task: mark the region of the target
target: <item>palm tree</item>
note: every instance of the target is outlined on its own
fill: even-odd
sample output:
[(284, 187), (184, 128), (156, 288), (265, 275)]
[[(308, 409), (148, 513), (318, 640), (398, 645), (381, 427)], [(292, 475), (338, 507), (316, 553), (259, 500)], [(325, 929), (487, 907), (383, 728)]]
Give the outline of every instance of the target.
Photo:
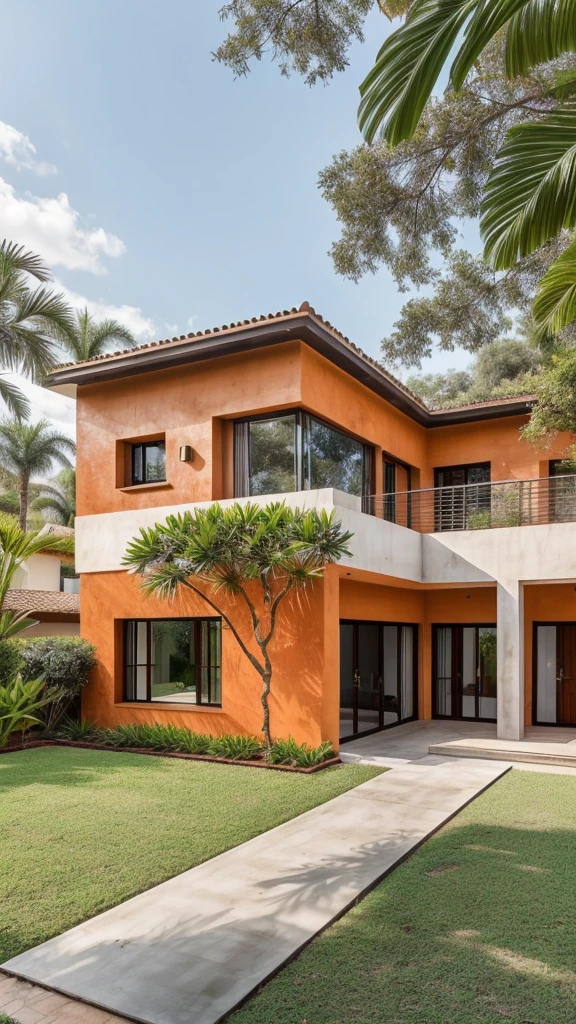
[(72, 468), (64, 467), (50, 483), (40, 485), (40, 495), (32, 501), (30, 507), (38, 512), (50, 512), (50, 521), (73, 528), (76, 511), (76, 471)]
[(75, 453), (75, 443), (68, 437), (52, 429), (49, 422), (43, 418), (35, 424), (27, 424), (17, 419), (12, 421), (6, 420), (0, 422), (0, 465), (17, 474), (19, 499), (19, 523), (22, 530), (26, 529), (29, 498), (30, 479), (33, 474), (49, 474), (54, 462), (70, 468), (72, 464), (69, 456)]
[(47, 550), (68, 551), (70, 543), (68, 538), (63, 539), (54, 535), (42, 534), (36, 531), (28, 532), (22, 530), (10, 516), (1, 516), (0, 521), (0, 641), (12, 636), (32, 625), (36, 624), (36, 620), (29, 618), (29, 612), (3, 610), (5, 599), (18, 569), (25, 560), (38, 552)]
[[(550, 89), (550, 112), (539, 119), (510, 128), (485, 187), (481, 224), (486, 256), (496, 270), (505, 270), (564, 231), (573, 232), (576, 225), (576, 69), (567, 55), (576, 52), (576, 0), (423, 0), (412, 5), (404, 24), (387, 38), (369, 75), (361, 86), (360, 127), (369, 143), (381, 129), (389, 145), (395, 146), (415, 133), (424, 109), (449, 60), (448, 89), (459, 91), (478, 57), (495, 38), (503, 35), (505, 74), (511, 80), (539, 65), (563, 57), (556, 70), (556, 85)], [(568, 233), (566, 250), (554, 261), (540, 283), (534, 305), (535, 321), (541, 335), (561, 329), (576, 318), (576, 242)]]
[(106, 319), (102, 321), (96, 321), (86, 308), (82, 311), (77, 311), (75, 315), (75, 322), (72, 336), (66, 338), (65, 345), (77, 361), (87, 361), (98, 357), (111, 346), (119, 343), (129, 347), (137, 346), (137, 341), (132, 334), (129, 329), (114, 319)]
[[(57, 360), (57, 340), (63, 341), (73, 333), (74, 323), (71, 311), (63, 298), (42, 285), (52, 278), (40, 257), (5, 239), (0, 245), (0, 369), (7, 371), (17, 371), (37, 380), (42, 378)], [(13, 415), (25, 419), (30, 413), (30, 403), (16, 385), (0, 373), (0, 395)], [(32, 290), (29, 285), (29, 275), (42, 283)]]

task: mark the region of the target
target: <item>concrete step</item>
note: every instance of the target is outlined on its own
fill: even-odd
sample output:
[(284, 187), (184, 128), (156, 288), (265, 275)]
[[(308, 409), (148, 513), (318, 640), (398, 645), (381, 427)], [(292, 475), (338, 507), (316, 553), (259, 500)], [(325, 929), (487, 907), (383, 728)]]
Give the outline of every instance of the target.
[[(429, 750), (430, 754), (462, 758), (475, 758), (513, 762), (523, 762), (576, 768), (576, 746), (564, 743), (549, 743), (511, 742), (503, 740), (458, 740), (450, 742), (430, 745)], [(567, 750), (567, 745), (572, 748)]]

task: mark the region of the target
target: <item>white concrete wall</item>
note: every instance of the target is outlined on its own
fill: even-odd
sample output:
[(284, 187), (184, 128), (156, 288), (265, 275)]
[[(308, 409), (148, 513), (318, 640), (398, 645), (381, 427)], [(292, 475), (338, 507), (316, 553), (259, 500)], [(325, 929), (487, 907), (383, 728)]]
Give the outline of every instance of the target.
[(17, 589), (60, 591), (60, 558), (56, 555), (38, 553), (29, 557), (22, 565), (22, 573), (19, 578), (21, 582), (14, 581)]

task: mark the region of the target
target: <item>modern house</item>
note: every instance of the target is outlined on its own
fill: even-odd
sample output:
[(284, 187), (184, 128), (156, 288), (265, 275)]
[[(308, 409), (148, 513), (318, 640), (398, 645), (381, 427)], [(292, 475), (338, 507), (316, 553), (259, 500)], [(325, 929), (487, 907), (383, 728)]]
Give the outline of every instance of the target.
[[(79, 579), (74, 573), (74, 557), (47, 548), (31, 556), (18, 568), (13, 581), (13, 587), (7, 593), (4, 604), (6, 610), (28, 613), (37, 622), (22, 634), (25, 638), (43, 636), (78, 636), (80, 629)], [(58, 524), (47, 524), (40, 532), (40, 536), (55, 536), (73, 540), (75, 530)]]
[[(526, 723), (576, 726), (576, 478), (563, 473), (561, 459), (572, 437), (558, 436), (550, 449), (537, 451), (519, 435), (530, 414), (531, 397), (491, 401), (433, 412), (305, 303), (299, 308), (57, 368), (48, 386), (77, 400), (78, 473), (77, 566), (81, 576), (81, 633), (98, 648), (98, 667), (84, 696), (83, 715), (102, 724), (161, 721), (207, 732), (260, 733), (260, 681), (229, 631), (204, 601), (188, 591), (171, 602), (144, 596), (137, 579), (121, 568), (126, 545), (142, 526), (150, 526), (172, 513), (217, 501), (284, 499), (292, 505), (336, 508), (344, 528), (352, 530), (351, 556), (327, 570), (322, 580), (284, 606), (274, 649), (275, 677), (271, 701), (272, 733), (316, 744), (327, 738), (333, 742), (414, 719), (440, 718), (496, 722), (500, 738), (521, 739)], [(251, 626), (230, 598), (227, 608), (249, 640)]]

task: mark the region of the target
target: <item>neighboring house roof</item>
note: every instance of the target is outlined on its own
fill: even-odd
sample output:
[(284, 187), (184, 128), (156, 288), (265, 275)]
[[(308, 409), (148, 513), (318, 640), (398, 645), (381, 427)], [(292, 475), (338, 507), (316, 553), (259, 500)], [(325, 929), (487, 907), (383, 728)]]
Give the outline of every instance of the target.
[(74, 615), (79, 616), (80, 610), (79, 594), (66, 593), (58, 591), (14, 589), (7, 592), (3, 606), (5, 610), (39, 614), (46, 613), (51, 614)]
[(486, 401), (442, 410), (432, 410), (378, 362), (365, 353), (316, 312), (308, 303), (304, 301), (299, 309), (295, 308), (169, 339), (144, 344), (139, 347), (102, 355), (85, 362), (64, 364), (54, 369), (47, 379), (47, 386), (67, 394), (73, 393), (75, 385), (115, 379), (225, 355), (236, 354), (296, 339), (302, 340), (394, 406), (424, 426), (448, 425), (454, 423), (528, 413), (535, 399), (534, 395)]

